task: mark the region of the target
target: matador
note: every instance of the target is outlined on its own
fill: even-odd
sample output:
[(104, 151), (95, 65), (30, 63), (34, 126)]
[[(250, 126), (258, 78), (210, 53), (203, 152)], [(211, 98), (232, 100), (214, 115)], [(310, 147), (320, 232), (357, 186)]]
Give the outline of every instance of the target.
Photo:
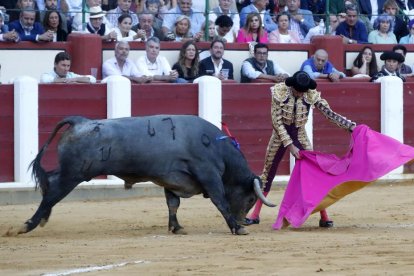
[[(332, 111), (327, 101), (321, 97), (321, 93), (316, 90), (317, 84), (305, 71), (298, 71), (293, 76), (286, 79), (285, 83), (278, 83), (271, 88), (272, 99), (271, 108), (272, 123), (273, 127), (272, 134), (267, 147), (263, 171), (261, 175), (261, 179), (264, 184), (264, 194), (266, 197), (271, 188), (279, 164), (287, 148), (293, 156), (298, 159), (300, 158), (299, 150), (311, 150), (312, 146), (306, 134), (305, 125), (308, 119), (310, 108), (316, 108), (329, 120), (340, 127), (352, 132), (356, 124), (350, 120)], [(249, 217), (245, 219), (245, 225), (259, 224), (260, 220), (259, 216), (262, 205), (262, 201), (258, 200), (252, 213)], [(319, 224), (320, 227), (332, 227), (333, 223), (328, 216), (326, 210), (320, 211), (321, 217)]]

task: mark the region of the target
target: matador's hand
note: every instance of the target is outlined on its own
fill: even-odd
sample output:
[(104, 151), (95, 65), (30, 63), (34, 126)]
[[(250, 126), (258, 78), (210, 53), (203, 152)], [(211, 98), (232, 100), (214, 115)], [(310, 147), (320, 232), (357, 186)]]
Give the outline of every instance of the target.
[(289, 147), (290, 153), (297, 159), (301, 159), (300, 157), (300, 153), (298, 148), (293, 144), (290, 144)]

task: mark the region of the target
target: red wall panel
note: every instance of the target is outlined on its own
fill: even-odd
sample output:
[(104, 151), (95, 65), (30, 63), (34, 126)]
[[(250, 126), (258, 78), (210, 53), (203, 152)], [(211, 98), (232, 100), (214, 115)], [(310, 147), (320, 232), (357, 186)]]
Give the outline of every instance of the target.
[[(403, 106), (404, 113), (404, 143), (414, 147), (414, 123), (413, 125), (414, 119), (414, 83), (404, 83), (404, 108)], [(411, 163), (404, 166), (404, 172), (409, 173), (414, 173), (414, 163)]]
[(14, 102), (13, 85), (0, 85), (0, 152), (0, 182), (9, 182), (14, 181)]

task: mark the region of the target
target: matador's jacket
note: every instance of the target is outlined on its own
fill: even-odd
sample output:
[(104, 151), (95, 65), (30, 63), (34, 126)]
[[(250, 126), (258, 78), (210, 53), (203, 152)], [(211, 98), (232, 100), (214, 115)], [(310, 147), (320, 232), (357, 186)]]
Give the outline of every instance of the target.
[(265, 183), (264, 188), (264, 193), (270, 190), (278, 166), (288, 146), (293, 143), (297, 147), (302, 150), (311, 150), (312, 147), (305, 130), (305, 125), (308, 119), (310, 108), (316, 108), (328, 119), (340, 127), (349, 130), (355, 123), (336, 113), (331, 110), (327, 101), (321, 97), (321, 93), (316, 90), (309, 90), (298, 97), (294, 96), (291, 88), (282, 83), (277, 83), (271, 90), (272, 97), (271, 112), (273, 129), (271, 138), (268, 144), (263, 172), (261, 176), (262, 183)]

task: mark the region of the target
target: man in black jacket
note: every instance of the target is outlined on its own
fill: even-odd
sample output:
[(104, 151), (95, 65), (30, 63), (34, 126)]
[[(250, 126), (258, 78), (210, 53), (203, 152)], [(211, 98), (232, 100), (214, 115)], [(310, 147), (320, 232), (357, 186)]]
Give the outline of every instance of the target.
[(199, 66), (199, 70), (200, 76), (207, 75), (215, 76), (221, 80), (229, 79), (233, 80), (233, 66), (231, 62), (223, 58), (224, 52), (224, 41), (220, 39), (216, 39), (211, 42), (210, 48), (210, 52), (211, 56), (204, 59), (200, 62)]

